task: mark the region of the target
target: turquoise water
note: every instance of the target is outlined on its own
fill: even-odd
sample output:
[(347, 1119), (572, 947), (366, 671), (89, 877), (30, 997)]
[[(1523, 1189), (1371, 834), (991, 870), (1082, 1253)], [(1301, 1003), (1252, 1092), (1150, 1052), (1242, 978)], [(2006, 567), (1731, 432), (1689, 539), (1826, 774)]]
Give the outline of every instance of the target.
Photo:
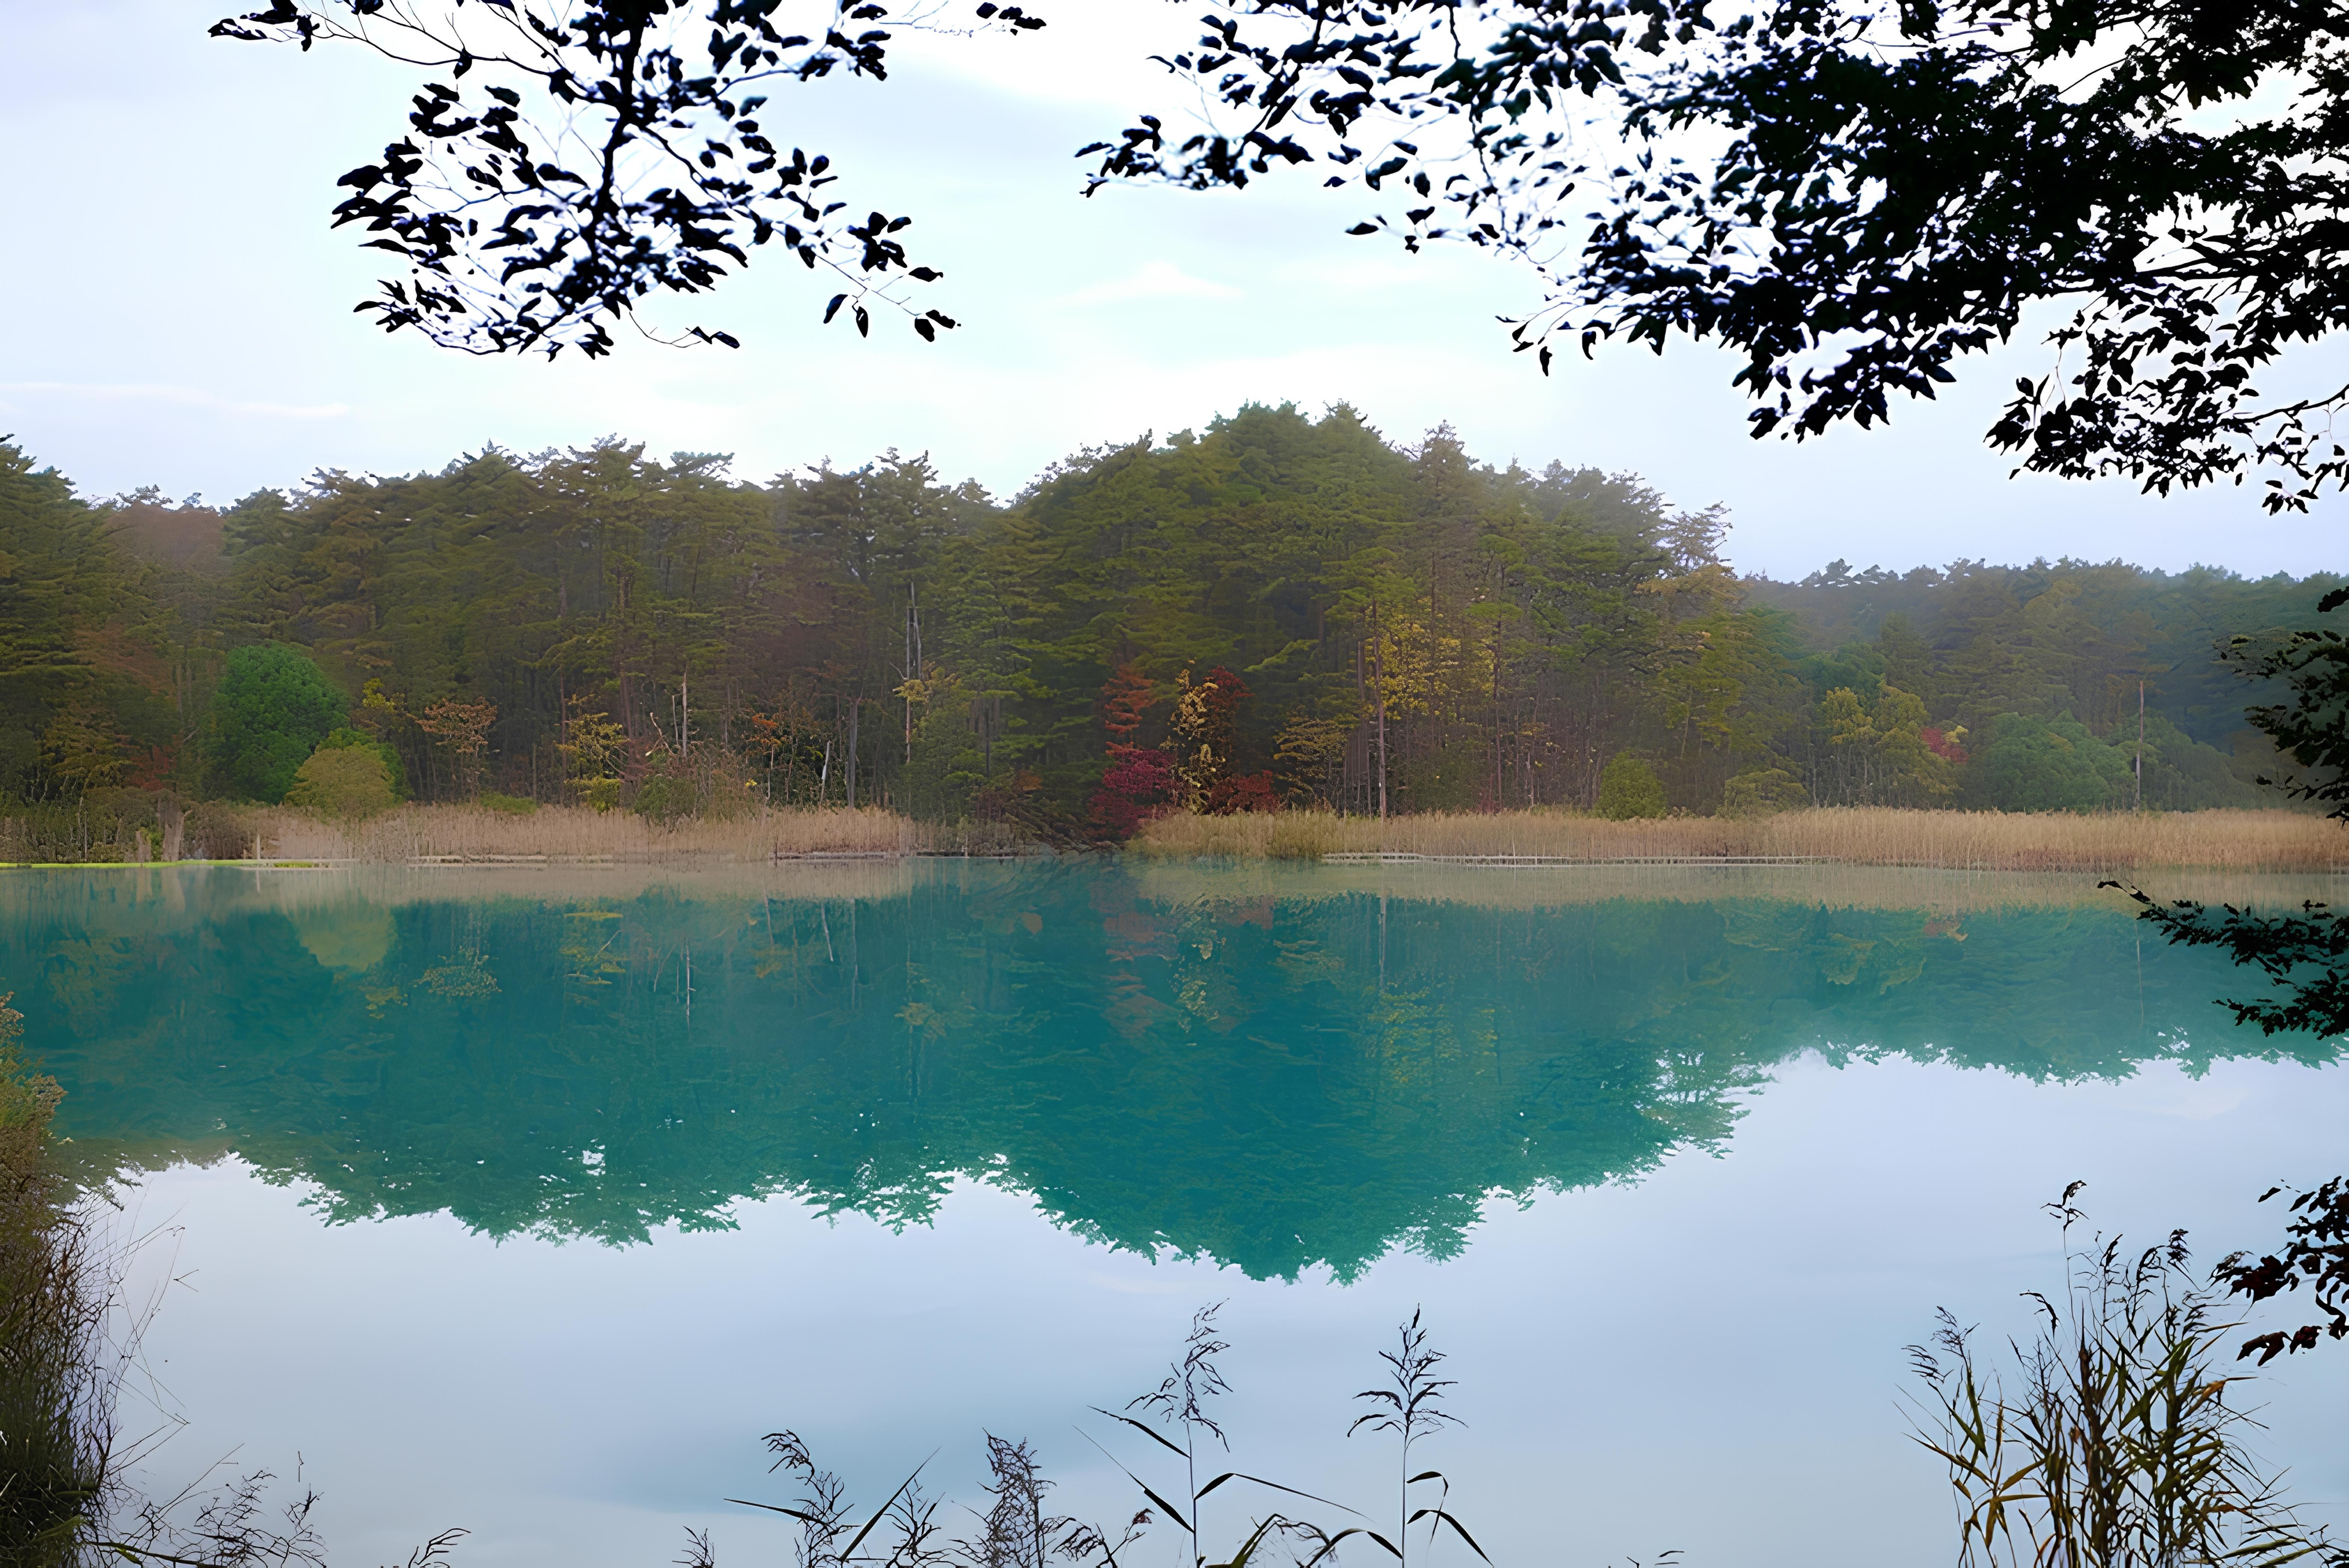
[[(1071, 1501), (1120, 1507), (1119, 1479), (1069, 1424), (1148, 1385), (1191, 1307), (1227, 1297), (1237, 1402), (1268, 1468), (1342, 1490), (1371, 1460), (1344, 1408), (1398, 1317), (1423, 1304), (1453, 1348), (1469, 1429), (1446, 1439), (1499, 1557), (1568, 1556), (1868, 1562), (1948, 1547), (1939, 1482), (1899, 1435), (1899, 1352), (1943, 1303), (2002, 1323), (2015, 1290), (2048, 1283), (2054, 1240), (2033, 1209), (2074, 1175), (2089, 1177), (2098, 1219), (2148, 1234), (2193, 1224), (2220, 1250), (2266, 1241), (2268, 1181), (2332, 1173), (2349, 1099), (2334, 1047), (2236, 1031), (2212, 1002), (2242, 984), (2209, 956), (2144, 949), (2118, 902), (2085, 885), (1890, 872), (1420, 872), (1083, 863), (638, 871), (24, 873), (0, 882), (0, 989), (15, 988), (32, 1047), (70, 1091), (60, 1121), (86, 1169), (130, 1172), (134, 1222), (166, 1227), (172, 1277), (150, 1336), (164, 1415), (191, 1422), (156, 1462), (199, 1466), (231, 1446), (323, 1491), (339, 1561), (467, 1523), (466, 1562), (667, 1562), (688, 1525), (716, 1525), (734, 1561), (783, 1551), (783, 1537), (719, 1501), (765, 1485), (756, 1437), (788, 1424), (867, 1480), (944, 1442), (946, 1479), (966, 1478), (981, 1427), (1036, 1435)], [(2349, 1468), (2312, 1414), (2343, 1389), (2330, 1367), (2277, 1381), (2274, 1424), (2321, 1504), (2349, 1493)]]

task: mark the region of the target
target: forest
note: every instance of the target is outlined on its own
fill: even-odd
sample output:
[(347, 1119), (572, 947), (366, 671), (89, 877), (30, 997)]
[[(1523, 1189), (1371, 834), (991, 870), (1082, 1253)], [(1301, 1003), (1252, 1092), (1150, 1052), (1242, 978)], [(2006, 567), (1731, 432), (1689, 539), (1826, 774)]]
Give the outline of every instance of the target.
[(579, 802), (665, 818), (753, 803), (885, 806), (922, 819), (996, 820), (1059, 842), (1115, 841), (1155, 812), (1320, 807), (1371, 814), (1536, 806), (1628, 814), (1747, 812), (1817, 803), (2082, 811), (2279, 804), (2256, 780), (2276, 756), (2243, 716), (2258, 696), (2220, 653), (2265, 646), (2306, 623), (2335, 576), (2248, 580), (2214, 566), (2175, 573), (2081, 561), (1857, 569), (1839, 560), (1794, 583), (1739, 574), (1727, 559), (1728, 512), (1680, 507), (1633, 475), (1555, 461), (1538, 471), (1478, 461), (1447, 425), (1401, 445), (1349, 408), (1249, 406), (1205, 428), (1074, 453), (1006, 501), (894, 449), (852, 469), (825, 461), (756, 482), (715, 453), (648, 454), (621, 438), (526, 456), (492, 448), (407, 478), (327, 472), (219, 508), (152, 490), (97, 500), (16, 446), (0, 445), (0, 799), (20, 813), (149, 799), (317, 802), (358, 798)]

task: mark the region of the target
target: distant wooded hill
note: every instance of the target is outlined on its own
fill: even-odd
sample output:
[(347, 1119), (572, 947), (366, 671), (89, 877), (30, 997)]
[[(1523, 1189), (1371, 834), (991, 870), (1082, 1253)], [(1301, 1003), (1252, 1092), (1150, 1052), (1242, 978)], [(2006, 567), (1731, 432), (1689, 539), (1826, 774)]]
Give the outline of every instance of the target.
[[(1075, 453), (1006, 503), (893, 450), (854, 470), (825, 466), (749, 482), (708, 453), (655, 460), (623, 440), (526, 457), (492, 449), (429, 474), (387, 479), (328, 473), (217, 510), (150, 492), (94, 503), (17, 449), (0, 446), (0, 796), (34, 803), (124, 787), (245, 795), (275, 774), (236, 754), (258, 721), (218, 700), (230, 655), (263, 644), (300, 651), (337, 696), (342, 744), (372, 741), (416, 794), (645, 797), (647, 782), (692, 774), (781, 800), (888, 803), (925, 816), (998, 815), (1078, 832), (1120, 789), (1213, 806), (1306, 801), (1395, 810), (1594, 802), (1611, 758), (1642, 758), (1675, 810), (1758, 800), (2085, 809), (2276, 803), (2251, 781), (2272, 756), (2241, 715), (2252, 694), (2215, 656), (2218, 645), (2304, 625), (2333, 576), (2260, 579), (2071, 562), (1856, 572), (1841, 561), (1795, 584), (1739, 577), (1722, 558), (1726, 513), (1680, 510), (1635, 476), (1553, 463), (1540, 471), (1478, 463), (1447, 427), (1398, 447), (1350, 411), (1250, 407), (1201, 432)], [(326, 736), (270, 738), (297, 758)]]

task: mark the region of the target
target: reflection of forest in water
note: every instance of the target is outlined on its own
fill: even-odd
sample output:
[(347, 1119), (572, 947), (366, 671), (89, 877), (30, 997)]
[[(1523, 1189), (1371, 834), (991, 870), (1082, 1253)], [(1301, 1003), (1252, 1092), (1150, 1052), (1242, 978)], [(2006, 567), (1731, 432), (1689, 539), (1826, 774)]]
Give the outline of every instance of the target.
[(39, 874), (0, 889), (0, 989), (16, 988), (34, 1049), (69, 1088), (61, 1121), (87, 1159), (135, 1165), (234, 1152), (274, 1179), (311, 1181), (334, 1219), (448, 1210), (475, 1228), (635, 1240), (657, 1223), (718, 1224), (734, 1200), (779, 1191), (896, 1222), (927, 1217), (957, 1175), (1030, 1192), (1057, 1221), (1107, 1244), (1206, 1253), (1263, 1277), (1323, 1262), (1345, 1275), (1396, 1244), (1455, 1251), (1484, 1199), (1636, 1176), (1678, 1147), (1720, 1147), (1770, 1068), (1812, 1047), (1837, 1060), (1895, 1054), (2053, 1079), (2127, 1074), (2138, 1061), (2256, 1055), (2332, 1060), (2330, 1047), (2235, 1031), (2211, 999), (2244, 983), (2216, 958), (2142, 946), (2136, 924), (2112, 903), (1920, 898), (1918, 908), (1841, 907), (1748, 877), (1718, 900), (1632, 886), (1583, 903), (1486, 903), (1391, 895), (1338, 875), (1174, 876), (1081, 863), (944, 868), (814, 887), (789, 876), (594, 887), (516, 878), (502, 896), (454, 897), (414, 880), (391, 897), (322, 873), (287, 897), (243, 872)]

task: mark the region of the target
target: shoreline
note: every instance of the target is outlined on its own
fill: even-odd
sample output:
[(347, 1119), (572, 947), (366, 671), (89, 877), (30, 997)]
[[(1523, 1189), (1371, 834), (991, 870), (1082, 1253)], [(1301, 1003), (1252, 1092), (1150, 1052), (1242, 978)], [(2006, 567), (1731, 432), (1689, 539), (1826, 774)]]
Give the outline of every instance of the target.
[(1813, 808), (1756, 818), (1683, 817), (1619, 820), (1543, 810), (1422, 815), (1384, 820), (1303, 812), (1227, 817), (1166, 816), (1148, 823), (1128, 851), (1166, 861), (1216, 859), (1316, 861), (1323, 863), (1481, 865), (1499, 869), (1577, 865), (1835, 865), (1960, 871), (2129, 873), (2158, 869), (2338, 874), (2349, 871), (2349, 825), (2310, 813), (2273, 809), (2086, 816), (2065, 813), (2012, 814), (1872, 808)]
[(705, 867), (934, 861), (1004, 861), (1104, 852), (1131, 862), (1271, 862), (1530, 872), (1549, 869), (1873, 867), (1966, 872), (2125, 874), (2186, 870), (2335, 875), (2349, 873), (2349, 826), (2315, 814), (2277, 810), (2089, 816), (1821, 808), (1754, 818), (1687, 817), (1619, 821), (1547, 810), (1362, 818), (1305, 810), (1221, 817), (1173, 814), (1152, 820), (1120, 851), (1058, 850), (996, 824), (929, 824), (878, 809), (765, 810), (658, 825), (630, 814), (550, 805), (524, 814), (481, 807), (406, 805), (359, 821), (337, 821), (286, 808), (233, 808), (233, 830), (187, 845), (208, 852), (171, 860), (139, 858), (162, 846), (142, 839), (127, 854), (68, 860), (0, 859), (0, 870), (149, 870), (226, 867), (287, 872), (357, 868)]

